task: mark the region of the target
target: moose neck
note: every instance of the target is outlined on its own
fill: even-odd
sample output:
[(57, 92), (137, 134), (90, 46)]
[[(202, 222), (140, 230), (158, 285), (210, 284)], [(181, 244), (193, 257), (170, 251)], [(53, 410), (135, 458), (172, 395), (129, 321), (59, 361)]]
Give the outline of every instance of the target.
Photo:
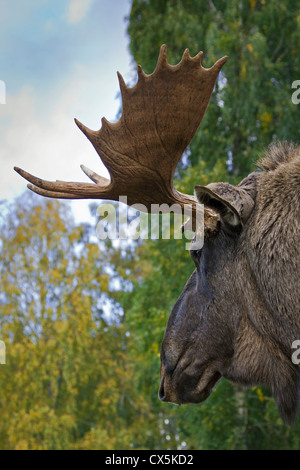
[[(250, 320), (263, 335), (271, 338), (281, 346), (287, 355), (291, 355), (291, 346), (294, 341), (300, 339), (300, 331), (299, 258), (300, 235), (294, 218), (299, 206), (299, 182), (293, 181), (292, 175), (297, 172), (289, 168), (293, 166), (293, 161), (287, 165), (282, 165), (274, 171), (262, 172), (259, 178), (257, 189), (256, 206), (244, 232), (241, 236), (241, 245), (244, 256), (244, 262), (239, 263), (244, 272), (239, 273), (244, 285), (245, 292), (244, 299)], [(300, 163), (296, 162), (299, 166), (300, 172)]]

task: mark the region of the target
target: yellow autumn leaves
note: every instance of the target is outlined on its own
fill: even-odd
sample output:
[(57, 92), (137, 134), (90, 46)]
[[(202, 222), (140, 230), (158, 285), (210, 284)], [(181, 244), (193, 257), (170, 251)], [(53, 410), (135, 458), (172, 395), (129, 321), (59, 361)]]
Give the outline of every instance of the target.
[(116, 316), (109, 317), (110, 313), (116, 306), (110, 287), (108, 268), (109, 263), (105, 246), (99, 247), (96, 242), (82, 242), (84, 237), (88, 239), (84, 226), (77, 227), (72, 221), (68, 206), (55, 201), (43, 200), (27, 194), (10, 206), (7, 215), (1, 222), (0, 285), (0, 338), (6, 344), (6, 365), (0, 365), (0, 449), (104, 449), (135, 445), (142, 427), (147, 426), (149, 411), (134, 389), (133, 370), (129, 360), (127, 344), (130, 338)]

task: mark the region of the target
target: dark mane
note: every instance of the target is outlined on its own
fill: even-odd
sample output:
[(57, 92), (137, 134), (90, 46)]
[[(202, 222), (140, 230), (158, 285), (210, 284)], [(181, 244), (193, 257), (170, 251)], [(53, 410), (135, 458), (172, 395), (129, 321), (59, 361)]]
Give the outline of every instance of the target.
[(269, 145), (264, 156), (258, 161), (258, 167), (262, 170), (267, 171), (271, 171), (276, 169), (280, 165), (291, 161), (298, 155), (300, 155), (300, 146), (290, 142), (286, 141), (280, 142), (275, 142)]

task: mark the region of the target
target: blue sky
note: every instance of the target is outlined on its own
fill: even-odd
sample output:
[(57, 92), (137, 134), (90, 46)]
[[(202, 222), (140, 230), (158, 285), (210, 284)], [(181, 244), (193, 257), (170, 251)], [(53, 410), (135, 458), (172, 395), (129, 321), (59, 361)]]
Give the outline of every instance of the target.
[[(100, 129), (102, 116), (114, 122), (120, 106), (118, 82), (116, 72), (120, 71), (126, 82), (132, 84), (137, 74), (129, 52), (125, 17), (129, 15), (131, 0), (0, 0), (0, 79), (6, 86), (6, 104), (0, 104), (0, 154), (1, 170), (0, 199), (18, 196), (27, 185), (12, 169), (14, 164), (48, 180), (89, 181), (78, 166), (82, 163), (107, 177), (106, 171), (93, 148), (73, 122), (75, 117), (92, 129)], [(84, 215), (89, 201), (76, 201), (72, 206)]]

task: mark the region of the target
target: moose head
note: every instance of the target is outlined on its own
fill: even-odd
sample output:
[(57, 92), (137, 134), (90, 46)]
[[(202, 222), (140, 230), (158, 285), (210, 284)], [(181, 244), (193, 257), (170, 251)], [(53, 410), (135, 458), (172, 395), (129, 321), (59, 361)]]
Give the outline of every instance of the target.
[(76, 123), (93, 145), (109, 172), (110, 180), (99, 175), (82, 165), (82, 170), (94, 183), (51, 182), (40, 179), (19, 168), (14, 169), (30, 182), (29, 188), (40, 195), (56, 198), (79, 199), (85, 198), (118, 200), (121, 195), (126, 195), (129, 205), (141, 203), (149, 210), (153, 204), (168, 204), (191, 205), (194, 214), (200, 204), (204, 206), (204, 244), (202, 249), (191, 250), (191, 256), (195, 264), (195, 269), (170, 314), (161, 349), (161, 380), (159, 395), (160, 400), (178, 403), (201, 402), (209, 396), (214, 386), (222, 376), (237, 384), (248, 386), (259, 384), (270, 388), (276, 400), (283, 420), (290, 425), (296, 418), (299, 402), (299, 368), (292, 360), (293, 342), (300, 339), (299, 251), (300, 155), (300, 148), (288, 143), (273, 144), (259, 163), (259, 170), (250, 174), (236, 186), (221, 182), (195, 187), (195, 195), (182, 194), (173, 187), (174, 172), (181, 157), (201, 122), (219, 73), (227, 58), (219, 59), (209, 70), (201, 66), (202, 51), (192, 58), (186, 49), (180, 62), (173, 67), (167, 62), (166, 47), (162, 46), (155, 71), (148, 75), (138, 66), (138, 83), (132, 89), (126, 86), (121, 75), (118, 74), (123, 104), (122, 115), (118, 122), (111, 124), (103, 117), (100, 131), (91, 131), (75, 119)]

